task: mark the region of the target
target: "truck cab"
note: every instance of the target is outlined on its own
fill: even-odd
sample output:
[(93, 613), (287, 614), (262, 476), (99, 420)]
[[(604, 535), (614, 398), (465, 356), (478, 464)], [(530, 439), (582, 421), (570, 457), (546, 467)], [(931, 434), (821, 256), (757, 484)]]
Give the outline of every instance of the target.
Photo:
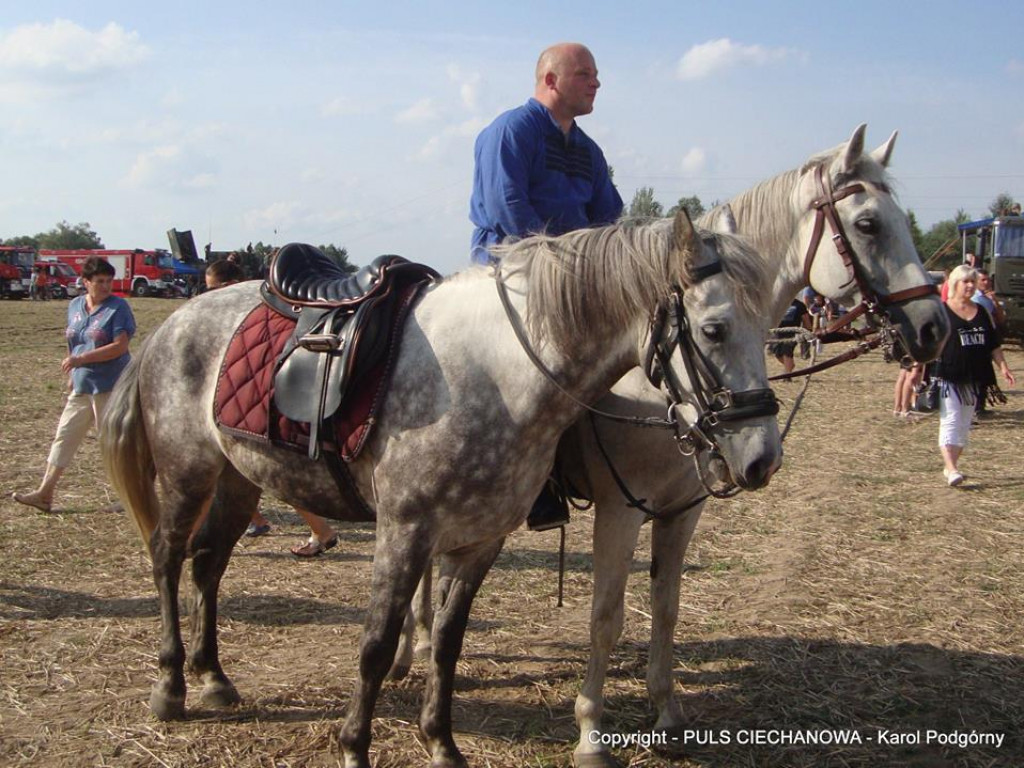
[(16, 299), (24, 298), (29, 295), (32, 277), (31, 270), (35, 257), (35, 249), (28, 246), (0, 246), (0, 297)]
[(997, 303), (1005, 310), (1008, 334), (1024, 338), (1024, 216), (1000, 216), (961, 224), (957, 227), (961, 235), (962, 255), (965, 261), (967, 253), (974, 253), (979, 267), (987, 271), (991, 277)]

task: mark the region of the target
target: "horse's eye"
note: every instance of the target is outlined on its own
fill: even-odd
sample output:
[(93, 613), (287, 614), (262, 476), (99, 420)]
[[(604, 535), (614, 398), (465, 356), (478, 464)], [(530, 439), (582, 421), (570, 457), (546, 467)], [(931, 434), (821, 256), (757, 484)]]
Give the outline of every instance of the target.
[(855, 226), (858, 231), (866, 235), (875, 235), (878, 231), (878, 225), (875, 219), (868, 217), (863, 217), (855, 220)]
[(707, 340), (714, 343), (721, 343), (725, 338), (726, 333), (723, 325), (717, 324), (706, 324), (701, 326), (701, 331)]

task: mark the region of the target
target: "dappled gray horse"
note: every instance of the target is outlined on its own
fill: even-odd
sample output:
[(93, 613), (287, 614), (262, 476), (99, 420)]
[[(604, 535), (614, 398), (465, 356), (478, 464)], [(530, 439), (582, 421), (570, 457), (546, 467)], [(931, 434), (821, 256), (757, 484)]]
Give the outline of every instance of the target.
[[(521, 524), (552, 467), (559, 436), (583, 411), (578, 401), (593, 403), (644, 357), (649, 342), (665, 345), (664, 333), (651, 334), (650, 318), (669, 303), (687, 317), (694, 346), (731, 393), (768, 393), (762, 346), (768, 323), (751, 309), (767, 282), (762, 263), (736, 238), (726, 235), (700, 237), (683, 213), (674, 219), (524, 240), (506, 250), (498, 278), (507, 288), (510, 307), (506, 313), (488, 268), (474, 268), (430, 287), (412, 309), (394, 368), (388, 400), (365, 451), (349, 467), (357, 487), (376, 512), (377, 530), (370, 603), (359, 649), (358, 681), (339, 738), (348, 768), (368, 766), (372, 714), (415, 588), (433, 556), (440, 558), (439, 604), (432, 631), (427, 687), (419, 725), (434, 766), (465, 765), (451, 733), (451, 703), (455, 669), (474, 595), (509, 533)], [(102, 451), (114, 485), (135, 520), (152, 557), (163, 625), (158, 677), (150, 697), (151, 710), (163, 720), (185, 716), (185, 651), (179, 627), (178, 594), (181, 569), (197, 521), (202, 521), (191, 542), (195, 593), (189, 666), (202, 680), (206, 703), (229, 706), (240, 699), (217, 659), (216, 594), (230, 554), (265, 489), (287, 502), (338, 520), (354, 519), (328, 470), (294, 452), (230, 436), (217, 429), (212, 411), (220, 360), (238, 324), (259, 301), (258, 285), (249, 282), (207, 294), (177, 310), (149, 339), (116, 386), (102, 428)], [(765, 485), (782, 458), (774, 407), (733, 422), (715, 440), (732, 476), (751, 489)], [(687, 396), (692, 388), (679, 355), (662, 355), (662, 379)], [(521, 319), (524, 339), (548, 374), (530, 362), (509, 320)], [(685, 411), (685, 403), (675, 403), (669, 414)], [(722, 270), (707, 269), (720, 258)]]

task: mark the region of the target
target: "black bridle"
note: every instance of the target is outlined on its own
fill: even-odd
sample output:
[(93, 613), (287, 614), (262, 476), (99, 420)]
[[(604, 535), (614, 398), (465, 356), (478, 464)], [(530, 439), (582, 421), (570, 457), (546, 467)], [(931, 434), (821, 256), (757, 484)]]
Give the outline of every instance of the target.
[[(715, 436), (724, 423), (777, 415), (780, 407), (772, 389), (766, 388), (734, 392), (723, 385), (718, 371), (694, 342), (682, 299), (683, 289), (676, 285), (666, 300), (659, 305), (654, 314), (643, 364), (648, 380), (668, 396), (667, 418), (639, 418), (610, 413), (586, 404), (564, 389), (533, 349), (511, 302), (499, 265), (495, 271), (498, 292), (507, 316), (520, 344), (533, 364), (568, 398), (594, 415), (630, 425), (672, 429), (681, 454), (693, 457), (702, 483), (709, 494), (719, 498), (735, 495), (740, 488), (731, 481), (726, 490), (714, 489), (705, 477), (699, 454), (707, 452), (709, 460), (723, 458)], [(680, 409), (688, 400), (670, 362), (677, 350), (690, 383), (697, 416), (693, 423), (687, 426)], [(692, 284), (696, 284), (722, 272), (722, 262), (716, 261), (693, 270)], [(640, 504), (642, 510), (653, 517), (659, 516)]]
[[(658, 308), (652, 325), (651, 338), (644, 360), (644, 372), (652, 385), (665, 391), (670, 401), (670, 414), (686, 401), (683, 389), (670, 363), (673, 354), (678, 351), (691, 386), (697, 417), (685, 430), (677, 418), (675, 439), (681, 454), (694, 457), (700, 480), (708, 493), (717, 498), (725, 498), (737, 494), (740, 488), (732, 481), (724, 489), (714, 488), (705, 476), (705, 470), (697, 455), (705, 451), (708, 461), (723, 458), (715, 435), (724, 424), (750, 419), (774, 416), (779, 413), (779, 403), (772, 388), (759, 388), (735, 392), (723, 385), (718, 371), (695, 342), (682, 298), (682, 289), (676, 286), (667, 302)], [(695, 270), (695, 283), (721, 272), (722, 268), (720, 261)]]

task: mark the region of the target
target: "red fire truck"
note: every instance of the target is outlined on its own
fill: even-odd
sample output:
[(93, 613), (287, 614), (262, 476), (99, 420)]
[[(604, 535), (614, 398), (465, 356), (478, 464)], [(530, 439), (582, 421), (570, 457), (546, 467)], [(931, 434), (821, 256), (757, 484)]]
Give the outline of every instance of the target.
[(35, 266), (46, 271), (48, 278), (48, 289), (52, 297), (57, 299), (72, 298), (78, 295), (79, 291), (78, 282), (78, 273), (68, 264), (51, 257), (37, 259)]
[(35, 249), (30, 246), (0, 246), (0, 297), (5, 298), (19, 299), (28, 296), (32, 277), (31, 268), (35, 258)]
[(89, 249), (67, 250), (40, 249), (38, 255), (41, 260), (55, 260), (68, 264), (76, 273), (80, 274), (84, 263), (90, 256), (97, 256), (106, 260), (115, 268), (113, 287), (115, 292), (144, 296), (170, 295), (173, 289), (174, 268), (171, 254), (163, 250), (93, 250)]

